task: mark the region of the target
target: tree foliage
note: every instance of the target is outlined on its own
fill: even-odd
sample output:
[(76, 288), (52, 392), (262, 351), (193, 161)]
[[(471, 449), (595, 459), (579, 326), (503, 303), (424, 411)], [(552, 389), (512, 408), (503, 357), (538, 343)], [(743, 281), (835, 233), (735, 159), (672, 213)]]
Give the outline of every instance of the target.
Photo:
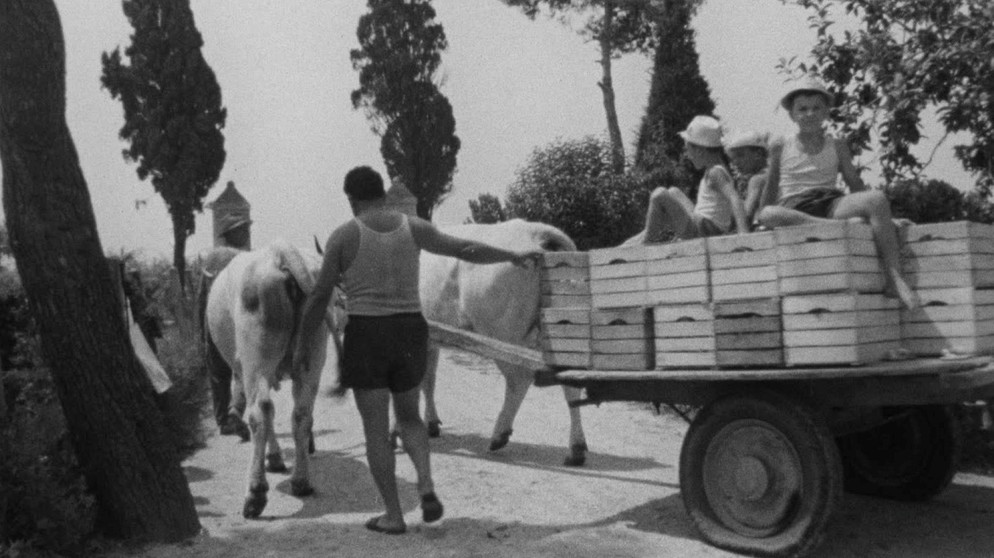
[(558, 227), (571, 236), (581, 250), (617, 245), (640, 231), (643, 226), (649, 187), (633, 175), (620, 175), (613, 173), (610, 144), (590, 136), (578, 140), (558, 141), (533, 151), (527, 163), (517, 171), (515, 182), (509, 187), (506, 202), (506, 210), (509, 218), (518, 217), (528, 220), (544, 222)]
[(635, 165), (640, 171), (654, 175), (658, 184), (678, 185), (690, 191), (698, 178), (688, 166), (676, 164), (682, 159), (684, 143), (677, 133), (685, 128), (695, 115), (714, 113), (715, 107), (708, 84), (701, 74), (691, 20), (700, 4), (701, 0), (660, 0), (655, 34), (657, 38), (648, 106), (641, 122), (636, 148)]
[(403, 183), (417, 199), (417, 212), (420, 217), (430, 219), (434, 209), (451, 190), (460, 142), (455, 133), (455, 120), (451, 105), (436, 83), (436, 73), (441, 61), (441, 52), (447, 48), (447, 41), (442, 26), (434, 21), (435, 12), (428, 0), (368, 0), (369, 11), (360, 18), (357, 31), (360, 48), (352, 50), (350, 55), (353, 67), (359, 74), (360, 87), (352, 92), (351, 99), (355, 109), (362, 108), (371, 122), (374, 132), (381, 136), (381, 152), (390, 177)]
[[(961, 132), (970, 139), (955, 147), (955, 154), (966, 170), (974, 174), (983, 195), (989, 194), (994, 180), (994, 64), (990, 63), (994, 46), (994, 4), (988, 0), (782, 0), (796, 3), (811, 10), (810, 22), (818, 37), (810, 61), (785, 60), (780, 64), (785, 72), (821, 76), (840, 101), (833, 117), (857, 150), (868, 148), (874, 140), (879, 142), (879, 156), (886, 181), (917, 176), (928, 161), (921, 161), (911, 150), (921, 140), (921, 114), (927, 109), (934, 109), (948, 134)], [(858, 21), (857, 29), (835, 32), (835, 18), (839, 10)]]
[(989, 200), (981, 197), (975, 191), (967, 194), (944, 181), (932, 179), (899, 179), (882, 188), (888, 198), (895, 217), (908, 219), (916, 223), (929, 223), (965, 220), (988, 223), (994, 222), (994, 210)]
[(123, 105), (125, 122), (118, 135), (130, 145), (123, 152), (124, 158), (138, 163), (137, 174), (141, 180), (151, 177), (152, 185), (166, 203), (173, 224), (174, 248), (174, 264), (182, 281), (185, 276), (185, 240), (196, 231), (194, 213), (203, 211), (203, 200), (218, 178), (226, 157), (222, 132), (226, 118), (226, 109), (222, 108), (221, 92), (214, 73), (201, 54), (203, 40), (195, 25), (189, 0), (122, 0), (123, 11), (135, 31), (124, 54), (130, 63), (123, 62), (119, 48), (102, 55), (103, 73), (100, 83)]
[(468, 202), (471, 214), (471, 218), (466, 222), (481, 224), (489, 224), (502, 222), (508, 220), (507, 214), (498, 197), (488, 193), (484, 193), (479, 195), (477, 200), (471, 200)]
[(607, 128), (611, 143), (611, 163), (614, 174), (624, 173), (626, 157), (616, 110), (611, 65), (612, 59), (624, 54), (635, 52), (648, 53), (656, 46), (657, 36), (653, 31), (655, 22), (665, 1), (658, 0), (501, 0), (507, 5), (519, 8), (530, 18), (534, 19), (545, 7), (551, 17), (576, 30), (584, 38), (598, 43), (601, 54), (602, 77), (598, 85), (602, 92), (607, 122)]

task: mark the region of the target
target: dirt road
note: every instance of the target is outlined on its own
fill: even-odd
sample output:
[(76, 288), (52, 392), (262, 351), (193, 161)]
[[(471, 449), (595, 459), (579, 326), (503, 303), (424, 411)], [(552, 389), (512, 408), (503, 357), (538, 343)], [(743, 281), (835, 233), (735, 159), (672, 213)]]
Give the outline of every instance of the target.
[[(338, 403), (320, 396), (315, 419), (317, 453), (312, 457), (316, 495), (302, 500), (289, 495), (288, 475), (270, 475), (270, 501), (261, 520), (248, 521), (240, 517), (250, 448), (231, 437), (212, 437), (209, 446), (184, 463), (205, 534), (188, 543), (105, 553), (108, 558), (142, 555), (153, 558), (208, 557), (415, 557), (544, 558), (659, 557), (688, 558), (737, 556), (703, 544), (685, 513), (678, 489), (678, 455), (686, 427), (679, 419), (658, 415), (638, 406), (618, 403), (584, 408), (583, 419), (591, 451), (586, 468), (563, 468), (568, 426), (564, 400), (558, 388), (532, 389), (525, 401), (509, 446), (496, 454), (486, 450), (503, 391), (503, 380), (493, 364), (463, 353), (448, 350), (442, 354), (438, 393), (444, 435), (432, 442), (436, 486), (446, 506), (446, 518), (434, 525), (421, 524), (412, 468), (405, 456), (397, 456), (401, 495), (410, 531), (404, 536), (383, 536), (363, 529), (363, 521), (382, 510), (366, 467), (359, 419), (350, 398)], [(872, 558), (994, 557), (994, 478), (960, 474), (950, 489), (930, 503), (897, 503), (847, 495), (814, 558)], [(277, 430), (287, 458), (292, 457), (289, 434), (289, 385), (277, 397)]]

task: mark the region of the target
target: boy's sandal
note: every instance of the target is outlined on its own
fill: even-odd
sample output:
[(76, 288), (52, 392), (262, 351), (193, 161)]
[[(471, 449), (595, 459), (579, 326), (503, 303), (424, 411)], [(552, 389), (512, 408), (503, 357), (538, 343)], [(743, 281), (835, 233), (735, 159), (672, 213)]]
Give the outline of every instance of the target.
[(406, 533), (406, 525), (399, 528), (385, 528), (379, 524), (379, 520), (386, 516), (374, 516), (365, 523), (365, 527), (370, 530), (376, 532), (391, 535), (398, 535)]
[(421, 504), (423, 519), (424, 522), (429, 523), (439, 520), (443, 515), (444, 511), (444, 507), (433, 491), (422, 496), (421, 497)]

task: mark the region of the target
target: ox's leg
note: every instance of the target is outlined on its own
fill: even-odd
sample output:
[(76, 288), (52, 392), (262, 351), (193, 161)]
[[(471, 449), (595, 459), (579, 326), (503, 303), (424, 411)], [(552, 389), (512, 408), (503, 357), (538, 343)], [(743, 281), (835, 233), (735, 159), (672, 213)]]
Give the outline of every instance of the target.
[(274, 408), (268, 384), (264, 378), (259, 377), (259, 383), (264, 385), (253, 386), (250, 390), (249, 401), (253, 401), (249, 409), (248, 421), (253, 448), (248, 477), (248, 493), (245, 499), (243, 510), (243, 516), (247, 518), (258, 518), (267, 504), (267, 493), (269, 488), (266, 478), (263, 464), (265, 456), (266, 443), (273, 430)]
[(505, 379), (505, 396), (502, 407), (497, 419), (491, 439), (490, 451), (496, 451), (506, 446), (513, 431), (513, 422), (534, 379), (534, 373), (524, 368), (503, 363), (498, 363), (498, 367), (501, 371)]
[(309, 448), (313, 423), (313, 412), (319, 381), (320, 368), (314, 369), (313, 367), (294, 380), (292, 385), (294, 405), (292, 416), (292, 431), (295, 447), (295, 456), (293, 472), (291, 479), (291, 494), (298, 496), (306, 496), (315, 492), (309, 481)]
[(570, 421), (570, 434), (569, 438), (570, 446), (570, 455), (565, 458), (564, 465), (571, 466), (581, 466), (585, 464), (587, 450), (588, 450), (582, 425), (580, 410), (576, 404), (582, 399), (582, 389), (563, 385), (563, 391), (569, 409)]
[(437, 374), (437, 367), (439, 359), (439, 347), (433, 344), (429, 344), (427, 355), (426, 368), (424, 377), (421, 386), (425, 396), (425, 421), (429, 437), (439, 437), (441, 422), (439, 418), (435, 402), (435, 393)]

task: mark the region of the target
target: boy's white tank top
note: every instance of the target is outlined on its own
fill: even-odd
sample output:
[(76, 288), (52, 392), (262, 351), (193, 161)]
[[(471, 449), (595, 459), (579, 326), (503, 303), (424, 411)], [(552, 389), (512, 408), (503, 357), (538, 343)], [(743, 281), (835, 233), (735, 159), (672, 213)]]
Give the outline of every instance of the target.
[(819, 153), (812, 155), (803, 152), (799, 141), (795, 135), (785, 138), (780, 165), (780, 201), (803, 192), (812, 188), (837, 188), (839, 171), (839, 160), (835, 145), (835, 140), (830, 136), (826, 136), (823, 148)]
[(379, 316), (404, 313), (420, 312), (421, 308), (418, 285), (420, 250), (413, 238), (407, 216), (403, 214), (401, 224), (394, 230), (382, 233), (369, 228), (359, 218), (355, 219), (360, 231), (359, 247), (355, 258), (343, 275), (343, 287), (347, 297), (348, 313), (352, 315)]

